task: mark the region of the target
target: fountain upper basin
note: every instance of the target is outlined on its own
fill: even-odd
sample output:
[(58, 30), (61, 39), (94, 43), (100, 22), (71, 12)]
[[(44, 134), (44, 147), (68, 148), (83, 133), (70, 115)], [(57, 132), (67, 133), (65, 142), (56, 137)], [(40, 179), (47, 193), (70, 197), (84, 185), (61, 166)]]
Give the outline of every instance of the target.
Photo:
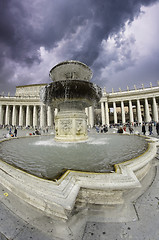
[(63, 80), (61, 81), (57, 81), (49, 84), (43, 88), (44, 94), (42, 94), (42, 99), (45, 104), (49, 104), (52, 103), (55, 107), (59, 105), (61, 103), (70, 102), (70, 107), (72, 106), (72, 102), (82, 103), (83, 108), (86, 107), (90, 106), (94, 104), (94, 102), (98, 102), (100, 99), (102, 94), (101, 92), (101, 88), (94, 84), (90, 82), (78, 80), (71, 81), (69, 80)]

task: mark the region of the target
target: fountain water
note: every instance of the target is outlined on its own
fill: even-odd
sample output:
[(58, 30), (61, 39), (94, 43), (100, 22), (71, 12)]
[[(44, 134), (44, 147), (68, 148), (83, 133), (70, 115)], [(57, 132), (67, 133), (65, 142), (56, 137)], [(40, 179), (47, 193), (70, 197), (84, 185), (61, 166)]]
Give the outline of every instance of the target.
[(42, 101), (46, 104), (51, 104), (58, 109), (58, 113), (55, 119), (55, 140), (57, 141), (72, 142), (84, 140), (88, 139), (87, 130), (87, 118), (85, 112), (85, 108), (90, 106), (94, 104), (99, 101), (102, 95), (101, 88), (94, 84), (89, 82), (92, 76), (92, 73), (89, 67), (79, 61), (75, 61), (71, 60), (60, 63), (51, 69), (50, 74), (51, 79), (52, 78), (53, 82), (44, 87), (41, 92), (41, 97)]

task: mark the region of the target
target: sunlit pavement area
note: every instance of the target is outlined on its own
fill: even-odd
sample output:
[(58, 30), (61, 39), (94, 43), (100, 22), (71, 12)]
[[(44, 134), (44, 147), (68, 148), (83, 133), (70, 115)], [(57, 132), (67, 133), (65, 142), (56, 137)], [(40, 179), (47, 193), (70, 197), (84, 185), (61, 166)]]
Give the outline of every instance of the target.
[[(70, 228), (69, 239), (72, 240), (108, 240), (118, 240), (122, 239), (143, 240), (159, 240), (159, 226), (158, 222), (159, 216), (159, 158), (157, 155), (155, 163), (155, 172), (151, 173), (152, 184), (135, 200), (133, 204), (136, 212), (137, 220), (134, 221), (118, 222), (90, 221), (91, 220), (86, 221), (84, 228), (76, 236), (72, 233)], [(63, 238), (56, 236), (55, 238), (55, 225), (59, 223), (54, 220), (50, 217), (45, 216), (42, 212), (23, 202), (15, 196), (4, 187), (0, 183), (0, 239), (19, 240), (24, 240), (33, 239), (35, 240), (66, 239), (64, 236)], [(18, 129), (18, 136), (24, 136), (29, 134), (33, 130), (22, 130)], [(0, 129), (0, 138), (3, 138), (3, 134), (8, 131), (5, 129)], [(141, 126), (133, 129), (141, 134)], [(156, 133), (155, 126), (153, 132), (153, 137), (158, 137)], [(113, 132), (113, 129), (109, 129), (109, 132)], [(53, 130), (49, 130), (49, 134), (53, 132)], [(62, 224), (59, 228), (61, 227), (61, 231), (63, 230)], [(158, 152), (159, 155), (159, 149)]]

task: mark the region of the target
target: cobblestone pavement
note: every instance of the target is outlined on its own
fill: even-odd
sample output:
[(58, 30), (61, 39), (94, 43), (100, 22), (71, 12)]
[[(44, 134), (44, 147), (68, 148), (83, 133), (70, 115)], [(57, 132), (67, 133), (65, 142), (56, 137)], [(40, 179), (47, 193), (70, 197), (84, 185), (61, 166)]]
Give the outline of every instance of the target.
[(145, 193), (141, 196), (134, 202), (134, 206), (136, 210), (138, 218), (138, 221), (130, 222), (114, 223), (88, 222), (85, 229), (84, 233), (83, 240), (124, 240), (122, 239), (129, 240), (127, 239), (136, 240), (159, 240), (159, 221), (158, 223), (159, 215), (159, 165), (156, 168), (156, 175), (154, 180), (152, 184)]

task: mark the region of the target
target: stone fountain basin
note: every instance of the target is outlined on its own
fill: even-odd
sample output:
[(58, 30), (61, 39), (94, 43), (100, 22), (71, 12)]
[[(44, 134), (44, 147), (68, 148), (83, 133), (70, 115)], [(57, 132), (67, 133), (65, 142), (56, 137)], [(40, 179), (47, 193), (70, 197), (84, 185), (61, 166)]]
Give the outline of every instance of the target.
[(60, 176), (68, 169), (83, 171), (88, 172), (109, 172), (114, 170), (114, 164), (118, 164), (124, 162), (140, 155), (146, 151), (148, 144), (144, 139), (138, 136), (133, 136), (118, 134), (100, 134), (96, 133), (89, 133), (89, 139), (84, 141), (76, 142), (56, 142), (53, 136), (54, 135), (48, 136), (28, 137), (13, 139), (9, 141), (1, 143), (0, 148), (0, 157), (6, 162), (33, 175), (47, 179), (52, 180)]
[(86, 65), (84, 63), (77, 61), (72, 60), (68, 61), (65, 61), (60, 63), (53, 67), (50, 71), (50, 77), (51, 77), (53, 81), (67, 80), (67, 79), (71, 80), (82, 79), (80, 80), (90, 81), (92, 77), (92, 72), (90, 68)]
[(124, 204), (124, 193), (133, 189), (142, 187), (140, 182), (150, 170), (152, 161), (156, 155), (158, 142), (154, 141), (149, 141), (147, 150), (139, 156), (133, 159), (115, 165), (115, 171), (111, 173), (100, 173), (79, 171), (67, 170), (63, 176), (55, 181), (45, 180), (27, 173), (12, 166), (0, 160), (0, 180), (2, 184), (20, 198), (35, 207), (45, 212), (46, 215), (55, 216), (62, 219), (68, 219), (73, 211), (75, 204), (80, 203), (99, 205), (103, 206), (105, 205)]

